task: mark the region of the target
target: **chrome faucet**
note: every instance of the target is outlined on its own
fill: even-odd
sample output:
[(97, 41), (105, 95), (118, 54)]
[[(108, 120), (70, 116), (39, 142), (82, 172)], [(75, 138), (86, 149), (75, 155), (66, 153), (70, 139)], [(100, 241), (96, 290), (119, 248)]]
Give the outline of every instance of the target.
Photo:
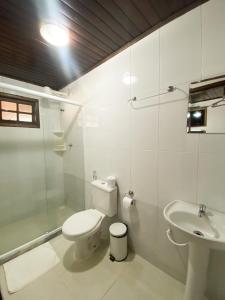
[(205, 215), (206, 213), (206, 205), (204, 204), (200, 204), (199, 207), (198, 216), (201, 217)]

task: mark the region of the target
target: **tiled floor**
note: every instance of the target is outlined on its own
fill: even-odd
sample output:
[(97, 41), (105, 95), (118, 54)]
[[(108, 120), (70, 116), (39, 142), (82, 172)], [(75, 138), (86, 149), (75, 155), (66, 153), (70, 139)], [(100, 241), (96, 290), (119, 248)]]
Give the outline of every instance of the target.
[(74, 261), (73, 243), (66, 240), (61, 235), (51, 240), (51, 242), (61, 261), (57, 266), (23, 289), (15, 294), (9, 295), (7, 291), (3, 268), (1, 265), (0, 270), (0, 281), (4, 300), (70, 300), (74, 299), (79, 300), (121, 300), (181, 300), (183, 295), (184, 287), (181, 283), (175, 280), (152, 265), (137, 255), (130, 254), (127, 261), (119, 263), (110, 261), (108, 257), (109, 253), (108, 246), (103, 244), (90, 259), (82, 263)]
[(73, 211), (70, 207), (62, 205), (64, 206), (60, 206), (52, 208), (47, 211), (43, 211), (39, 213), (36, 213), (31, 216), (5, 225), (0, 227), (0, 235), (1, 239), (0, 248), (0, 255), (1, 255), (26, 243), (30, 241), (51, 230), (61, 226), (66, 219), (74, 213), (74, 209)]

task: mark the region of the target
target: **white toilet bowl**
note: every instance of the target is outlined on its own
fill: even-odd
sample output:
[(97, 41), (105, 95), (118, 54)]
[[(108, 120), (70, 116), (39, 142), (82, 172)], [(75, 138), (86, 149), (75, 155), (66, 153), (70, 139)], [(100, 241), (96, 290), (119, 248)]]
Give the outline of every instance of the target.
[(62, 227), (62, 232), (65, 238), (71, 241), (75, 241), (75, 256), (77, 260), (81, 260), (86, 258), (90, 256), (99, 245), (100, 241), (100, 230), (102, 222), (105, 216), (112, 217), (116, 215), (117, 211), (117, 187), (109, 185), (109, 183), (103, 180), (96, 180), (91, 183), (92, 189), (92, 195), (93, 205), (95, 209), (90, 209), (86, 210), (76, 213), (66, 220)]
[(81, 260), (87, 258), (98, 248), (100, 240), (100, 230), (102, 222), (105, 217), (105, 215), (99, 211), (95, 209), (90, 209), (76, 213), (66, 220), (62, 228), (62, 232), (65, 238), (71, 241), (75, 241), (75, 255), (77, 260)]

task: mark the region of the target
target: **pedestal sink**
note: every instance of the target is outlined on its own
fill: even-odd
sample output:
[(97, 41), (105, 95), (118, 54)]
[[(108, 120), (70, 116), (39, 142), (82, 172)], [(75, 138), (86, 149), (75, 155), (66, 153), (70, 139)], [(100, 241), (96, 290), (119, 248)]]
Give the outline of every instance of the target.
[[(167, 231), (167, 236), (172, 243), (178, 246), (187, 246), (189, 250), (188, 267), (186, 285), (185, 289), (184, 300), (200, 300), (204, 299), (204, 295), (206, 284), (206, 278), (210, 249), (221, 249), (225, 250), (225, 214), (209, 209), (207, 209), (205, 214), (200, 217), (198, 216), (199, 209), (199, 205), (181, 201), (173, 201), (164, 208), (164, 217), (171, 227)], [(181, 243), (173, 239), (173, 232), (175, 230), (182, 234), (182, 239), (186, 241)]]

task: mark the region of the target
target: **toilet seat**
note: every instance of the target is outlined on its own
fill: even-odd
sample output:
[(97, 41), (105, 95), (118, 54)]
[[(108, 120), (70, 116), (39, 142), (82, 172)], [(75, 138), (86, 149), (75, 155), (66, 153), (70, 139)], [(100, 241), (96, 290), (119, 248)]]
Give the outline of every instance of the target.
[(89, 233), (93, 231), (101, 222), (105, 215), (97, 210), (95, 209), (90, 209), (76, 213), (66, 220), (66, 221), (63, 225), (62, 230), (63, 234), (70, 240), (74, 240), (75, 238), (85, 236)]

